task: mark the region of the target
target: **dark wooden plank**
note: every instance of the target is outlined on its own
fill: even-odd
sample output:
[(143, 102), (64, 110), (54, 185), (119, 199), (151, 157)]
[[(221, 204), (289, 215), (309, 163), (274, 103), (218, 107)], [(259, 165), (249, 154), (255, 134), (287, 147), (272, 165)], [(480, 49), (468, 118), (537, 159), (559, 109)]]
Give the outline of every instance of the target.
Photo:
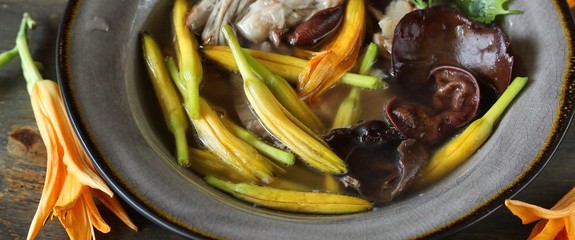
[[(45, 150), (41, 142), (33, 142), (36, 131), (34, 120), (18, 60), (17, 60), (0, 69), (0, 145), (0, 227), (0, 234), (3, 239), (24, 239), (29, 225), (35, 211), (44, 180), (45, 162)], [(56, 77), (54, 68), (56, 34), (60, 16), (67, 1), (61, 0), (5, 0), (0, 2), (0, 50), (12, 49), (22, 13), (26, 11), (31, 13), (39, 25), (37, 29), (30, 32), (30, 43), (34, 58), (45, 65), (44, 76), (52, 79)], [(575, 184), (575, 153), (575, 130), (571, 128), (551, 161), (536, 179), (514, 198), (546, 207), (550, 207)], [(503, 206), (478, 223), (448, 238), (451, 239), (526, 239), (533, 225), (524, 225)], [(134, 232), (125, 226), (106, 209), (101, 207), (102, 214), (112, 228), (112, 232), (108, 234), (97, 234), (97, 239), (180, 239), (182, 238), (148, 221), (132, 209), (126, 209), (140, 228), (140, 232)], [(59, 224), (58, 219), (47, 222), (38, 239), (68, 239), (65, 231)]]

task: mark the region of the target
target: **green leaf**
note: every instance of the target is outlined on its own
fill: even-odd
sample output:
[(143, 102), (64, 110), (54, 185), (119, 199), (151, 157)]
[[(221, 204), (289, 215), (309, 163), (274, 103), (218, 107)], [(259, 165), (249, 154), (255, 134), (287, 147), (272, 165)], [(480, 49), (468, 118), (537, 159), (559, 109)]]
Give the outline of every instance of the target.
[(423, 0), (411, 0), (410, 2), (418, 8), (424, 8), (428, 7), (428, 3)]
[(519, 14), (523, 11), (515, 10), (507, 10), (503, 5), (509, 0), (456, 0), (455, 3), (458, 8), (467, 16), (478, 21), (483, 23), (488, 24), (492, 23), (498, 15), (515, 14)]

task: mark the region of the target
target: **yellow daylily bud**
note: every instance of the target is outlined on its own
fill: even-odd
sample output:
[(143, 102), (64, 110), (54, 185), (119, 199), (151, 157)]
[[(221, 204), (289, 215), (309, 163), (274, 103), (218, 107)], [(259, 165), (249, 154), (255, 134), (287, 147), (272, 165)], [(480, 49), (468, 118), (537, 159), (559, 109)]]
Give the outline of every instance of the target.
[(205, 182), (223, 191), (228, 193), (241, 200), (264, 207), (285, 211), (305, 213), (326, 214), (339, 214), (359, 212), (369, 210), (374, 206), (368, 201), (361, 198), (338, 194), (315, 192), (308, 192), (287, 190), (269, 187), (264, 187), (252, 184), (244, 183), (233, 183), (224, 181), (214, 177), (207, 177)]

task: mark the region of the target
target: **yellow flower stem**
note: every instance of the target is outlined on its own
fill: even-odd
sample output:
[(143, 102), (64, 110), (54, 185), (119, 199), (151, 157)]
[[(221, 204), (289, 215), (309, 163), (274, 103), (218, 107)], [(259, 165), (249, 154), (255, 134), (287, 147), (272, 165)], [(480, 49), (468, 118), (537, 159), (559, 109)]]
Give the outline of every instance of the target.
[[(242, 49), (251, 55), (264, 65), (267, 68), (275, 74), (283, 77), (292, 84), (297, 84), (300, 73), (307, 63), (307, 60), (291, 56), (251, 49), (244, 48)], [(239, 70), (231, 51), (228, 46), (205, 46), (202, 50), (203, 55), (208, 59), (231, 71), (237, 71)]]
[[(248, 59), (248, 55), (241, 47), (233, 31), (229, 25), (225, 25), (222, 29), (227, 40), (231, 51), (234, 58), (241, 74), (244, 80), (244, 89), (248, 85), (254, 86), (260, 84), (260, 82), (265, 84), (265, 81), (262, 81), (259, 77)], [(308, 133), (308, 135), (313, 136), (317, 139), (314, 131), (310, 127), (304, 124), (295, 116), (291, 112), (285, 111), (286, 109), (280, 102), (281, 108), (287, 116), (292, 121), (302, 130)], [(273, 101), (278, 101), (277, 96), (274, 96), (272, 91), (268, 88), (270, 87), (266, 85), (266, 91), (272, 92), (272, 96), (274, 97)], [(255, 67), (261, 71), (264, 67), (260, 65)]]
[(201, 63), (201, 59), (199, 54), (197, 41), (185, 25), (185, 20), (189, 9), (187, 0), (176, 0), (174, 5), (173, 14), (173, 23), (175, 32), (176, 44), (176, 51), (179, 62), (180, 76), (182, 80), (186, 83), (187, 97), (189, 100), (188, 109), (191, 119), (196, 119), (200, 116), (199, 90), (203, 75), (203, 71)]
[(188, 128), (188, 123), (177, 91), (174, 86), (164, 62), (160, 47), (150, 34), (143, 34), (142, 41), (144, 56), (150, 78), (162, 111), (164, 119), (168, 128), (175, 138), (177, 153), (177, 160), (180, 165), (185, 166), (189, 165), (188, 143), (186, 135)]

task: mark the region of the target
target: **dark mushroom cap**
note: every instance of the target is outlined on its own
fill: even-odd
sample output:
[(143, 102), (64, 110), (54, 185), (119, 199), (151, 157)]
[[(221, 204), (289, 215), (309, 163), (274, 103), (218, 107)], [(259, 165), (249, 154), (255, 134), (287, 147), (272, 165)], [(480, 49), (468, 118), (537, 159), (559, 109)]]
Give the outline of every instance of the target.
[(404, 16), (398, 24), (395, 30), (392, 48), (392, 62), (393, 72), (400, 86), (409, 93), (413, 89), (417, 89), (424, 85), (431, 70), (439, 66), (454, 66), (469, 70), (481, 81), (487, 82), (500, 96), (508, 86), (511, 78), (513, 59), (507, 52), (509, 42), (504, 32), (498, 27), (490, 27), (466, 18), (459, 9), (441, 6), (427, 8), (413, 11)]
[(377, 203), (381, 203), (389, 201), (396, 197), (405, 190), (408, 183), (412, 181), (421, 168), (426, 164), (429, 158), (427, 147), (414, 139), (408, 139), (404, 140), (402, 135), (382, 121), (376, 120), (370, 120), (351, 128), (334, 129), (324, 137), (329, 146), (348, 164), (348, 172), (340, 179), (349, 187), (354, 189), (364, 197)]
[(457, 129), (469, 123), (476, 115), (480, 101), (480, 89), (476, 79), (471, 73), (460, 68), (448, 66), (443, 66), (432, 70), (424, 85), (417, 89), (412, 89), (412, 95), (408, 96), (408, 100), (401, 98), (395, 98), (388, 102), (386, 109), (387, 116), (396, 128), (403, 134), (409, 138), (417, 139), (426, 144), (435, 144), (440, 142), (449, 136)]

